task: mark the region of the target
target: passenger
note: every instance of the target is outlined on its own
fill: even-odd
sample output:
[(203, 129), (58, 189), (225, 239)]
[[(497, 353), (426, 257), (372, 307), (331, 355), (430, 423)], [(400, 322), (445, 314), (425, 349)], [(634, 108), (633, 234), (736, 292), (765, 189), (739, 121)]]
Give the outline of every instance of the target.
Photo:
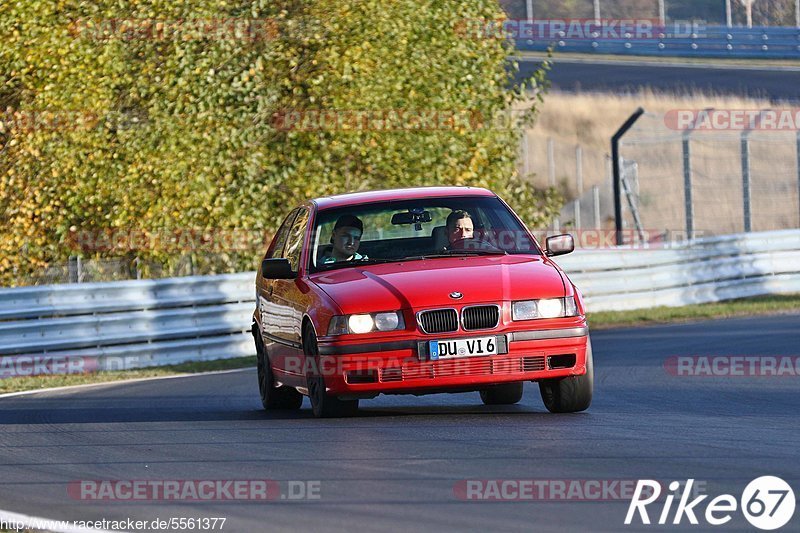
[(321, 259), (321, 264), (329, 264), (337, 262), (366, 259), (368, 258), (358, 253), (361, 237), (363, 233), (363, 223), (359, 218), (352, 215), (343, 215), (337, 219), (333, 229), (330, 241), (332, 245), (331, 251), (325, 253)]

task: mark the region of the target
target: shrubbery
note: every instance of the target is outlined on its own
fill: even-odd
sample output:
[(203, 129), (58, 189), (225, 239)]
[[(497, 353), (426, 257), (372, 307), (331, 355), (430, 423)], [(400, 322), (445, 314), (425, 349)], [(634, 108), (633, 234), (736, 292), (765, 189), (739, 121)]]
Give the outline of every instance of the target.
[[(497, 0), (428, 2), (421, 0), (222, 1), (218, 0), (79, 1), (21, 0), (0, 5), (0, 283), (14, 284), (37, 269), (77, 254), (96, 258), (121, 256), (120, 249), (82, 249), (74, 236), (119, 230), (174, 234), (187, 230), (236, 231), (270, 234), (288, 208), (306, 198), (353, 190), (443, 184), (487, 186), (502, 195), (532, 227), (546, 222), (560, 206), (555, 194), (535, 190), (515, 173), (520, 130), (486, 126), (480, 122), (514, 106), (519, 94), (509, 90), (508, 43), (464, 36), (463, 20), (502, 18)], [(467, 114), (471, 121), (444, 128), (293, 128), (280, 121), (299, 112), (309, 116), (322, 110), (383, 113), (407, 111)], [(195, 261), (205, 272), (252, 269), (264, 245), (256, 238), (247, 249), (210, 254), (195, 249)], [(152, 238), (145, 247), (124, 251), (129, 257), (165, 264), (179, 260), (174, 246)]]

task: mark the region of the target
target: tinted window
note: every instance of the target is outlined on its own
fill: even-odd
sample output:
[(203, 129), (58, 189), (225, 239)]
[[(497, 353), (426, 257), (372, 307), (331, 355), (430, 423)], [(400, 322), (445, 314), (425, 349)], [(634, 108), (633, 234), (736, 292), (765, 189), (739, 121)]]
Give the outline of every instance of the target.
[(292, 225), (287, 242), (286, 250), (283, 256), (289, 260), (290, 264), (293, 271), (298, 272), (303, 242), (309, 216), (308, 209), (301, 208), (298, 213)]
[[(374, 203), (321, 211), (317, 215), (311, 243), (311, 271), (334, 268), (345, 268), (359, 263), (419, 259), (450, 254), (540, 254), (539, 249), (512, 212), (496, 197), (469, 197), (428, 198)], [(350, 248), (350, 258), (341, 250), (334, 254), (334, 228), (340, 219), (361, 230), (360, 240), (355, 251)], [(474, 233), (461, 241), (447, 227), (447, 218), (455, 212), (462, 218), (465, 212)], [(339, 259), (331, 259), (332, 255), (337, 255)], [(456, 220), (453, 230), (459, 225)]]
[(294, 218), (297, 214), (297, 210), (294, 210), (287, 216), (277, 233), (275, 239), (275, 244), (270, 253), (267, 254), (266, 258), (280, 258), (285, 256), (283, 254), (285, 246)]

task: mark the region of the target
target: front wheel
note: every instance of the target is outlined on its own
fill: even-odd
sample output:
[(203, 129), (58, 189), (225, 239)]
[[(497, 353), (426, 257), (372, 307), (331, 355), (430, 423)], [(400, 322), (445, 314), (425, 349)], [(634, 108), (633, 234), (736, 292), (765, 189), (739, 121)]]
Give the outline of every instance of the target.
[(310, 327), (306, 327), (303, 336), (303, 346), (305, 357), (315, 363), (310, 368), (307, 378), (308, 393), (314, 416), (318, 418), (332, 418), (353, 416), (358, 410), (358, 400), (342, 400), (327, 393), (324, 376), (321, 370), (316, 335)]
[(262, 405), (265, 410), (285, 409), (290, 410), (295, 410), (301, 407), (303, 398), (301, 394), (292, 388), (284, 387), (275, 387), (274, 377), (267, 354), (256, 325), (253, 325), (253, 332), (257, 354), (257, 370), (259, 389)]
[(564, 378), (545, 380), (539, 382), (541, 396), (545, 406), (551, 413), (568, 413), (584, 411), (590, 406), (593, 394), (593, 362), (591, 341), (587, 338), (586, 359), (586, 374), (579, 376), (572, 376)]

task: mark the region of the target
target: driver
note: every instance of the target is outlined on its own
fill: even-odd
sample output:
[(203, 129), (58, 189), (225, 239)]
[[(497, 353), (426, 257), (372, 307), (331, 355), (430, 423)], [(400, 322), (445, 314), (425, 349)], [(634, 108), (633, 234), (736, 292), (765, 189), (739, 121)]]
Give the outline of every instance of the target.
[(351, 215), (343, 215), (337, 219), (333, 229), (330, 241), (333, 246), (329, 253), (326, 253), (321, 259), (322, 264), (329, 264), (337, 262), (367, 259), (367, 257), (362, 255), (357, 252), (363, 232), (363, 223), (358, 217)]
[(471, 216), (467, 211), (461, 210), (457, 210), (450, 213), (446, 221), (447, 235), (450, 247), (460, 241), (467, 239), (472, 239), (474, 235), (474, 224)]

